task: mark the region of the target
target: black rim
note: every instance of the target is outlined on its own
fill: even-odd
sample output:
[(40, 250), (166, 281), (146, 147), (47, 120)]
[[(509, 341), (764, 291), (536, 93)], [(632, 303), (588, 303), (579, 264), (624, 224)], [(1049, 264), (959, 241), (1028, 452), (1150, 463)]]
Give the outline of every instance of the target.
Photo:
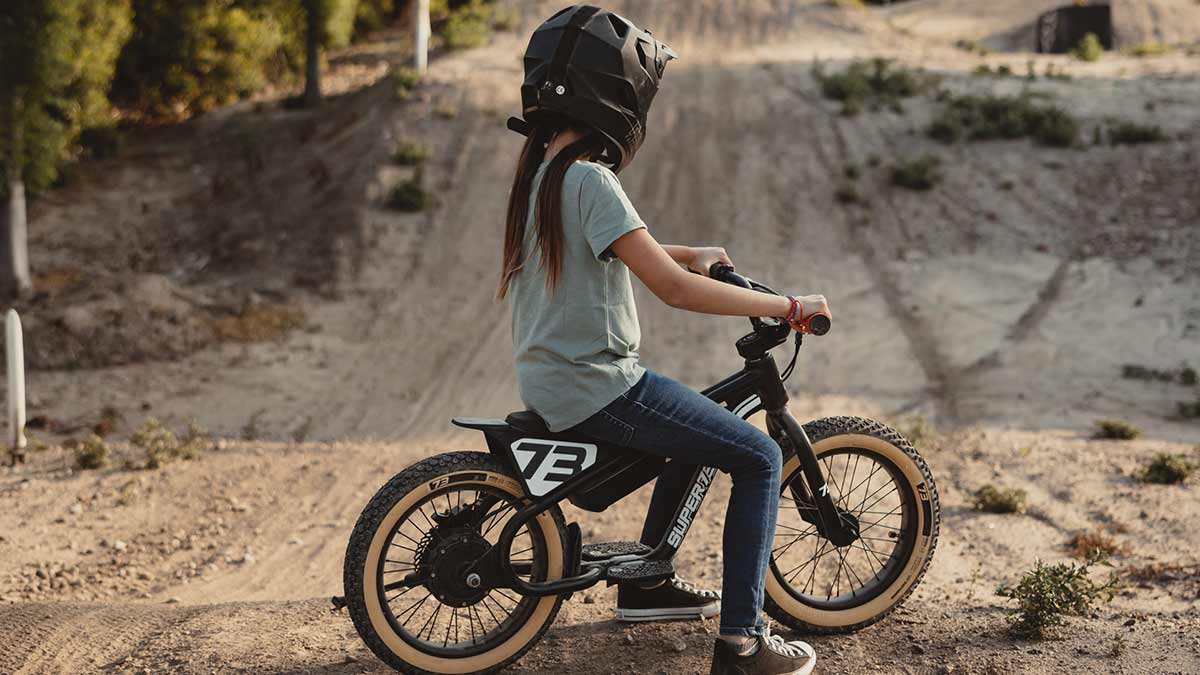
[(853, 447), (836, 449), (819, 456), (830, 493), (838, 509), (856, 518), (859, 523), (859, 538), (846, 547), (837, 547), (817, 533), (816, 527), (804, 519), (803, 515), (815, 516), (803, 474), (799, 467), (782, 481), (781, 504), (773, 545), (771, 571), (789, 594), (804, 604), (822, 610), (843, 610), (865, 604), (887, 590), (897, 579), (911, 555), (917, 537), (916, 496), (908, 480), (891, 460), (871, 450)]
[[(454, 486), (432, 493), (412, 507), (399, 519), (389, 534), (375, 574), (384, 612), (391, 627), (404, 641), (428, 654), (453, 658), (462, 658), (485, 652), (508, 640), (524, 625), (541, 599), (521, 596), (511, 589), (493, 589), (465, 598), (428, 574), (430, 568), (445, 569), (445, 565), (428, 563), (438, 540), (432, 533), (446, 530), (437, 521), (452, 513), (463, 513), (463, 509), (479, 508), (470, 528), (453, 528), (452, 536), (440, 539), (453, 541), (471, 557), (479, 550), (479, 541), (495, 544), (506, 523), (521, 505), (514, 496), (494, 487), (475, 485)], [(517, 575), (527, 581), (544, 581), (546, 574), (547, 560), (545, 539), (539, 528), (527, 523), (519, 530), (512, 543), (511, 556), (514, 565), (528, 569), (530, 573)], [(447, 595), (463, 598), (446, 604)]]

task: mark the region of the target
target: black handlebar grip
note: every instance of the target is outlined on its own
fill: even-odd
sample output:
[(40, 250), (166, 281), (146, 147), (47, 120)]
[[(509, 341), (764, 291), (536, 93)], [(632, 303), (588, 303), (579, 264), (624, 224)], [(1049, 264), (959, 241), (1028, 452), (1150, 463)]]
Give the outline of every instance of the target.
[(709, 277), (715, 279), (720, 280), (726, 274), (734, 270), (733, 266), (722, 262), (714, 262), (709, 269)]
[(813, 335), (820, 336), (825, 334), (831, 329), (831, 321), (830, 317), (824, 314), (818, 314), (811, 316), (808, 322), (809, 329)]

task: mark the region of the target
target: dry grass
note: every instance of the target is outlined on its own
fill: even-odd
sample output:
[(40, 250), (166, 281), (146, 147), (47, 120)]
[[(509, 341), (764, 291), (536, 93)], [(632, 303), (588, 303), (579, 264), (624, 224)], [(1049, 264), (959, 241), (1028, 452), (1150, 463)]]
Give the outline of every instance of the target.
[(1073, 535), (1066, 543), (1067, 550), (1074, 557), (1085, 560), (1099, 555), (1105, 558), (1117, 555), (1126, 555), (1129, 551), (1128, 546), (1117, 542), (1110, 536), (1098, 530), (1079, 532)]
[(1137, 473), (1137, 478), (1143, 482), (1168, 485), (1185, 482), (1194, 473), (1200, 468), (1200, 464), (1192, 461), (1182, 454), (1158, 453), (1147, 466)]
[(247, 342), (259, 342), (275, 339), (291, 330), (302, 326), (305, 318), (303, 312), (297, 309), (281, 305), (269, 305), (249, 308), (240, 315), (220, 318), (213, 323), (215, 334), (223, 339)]

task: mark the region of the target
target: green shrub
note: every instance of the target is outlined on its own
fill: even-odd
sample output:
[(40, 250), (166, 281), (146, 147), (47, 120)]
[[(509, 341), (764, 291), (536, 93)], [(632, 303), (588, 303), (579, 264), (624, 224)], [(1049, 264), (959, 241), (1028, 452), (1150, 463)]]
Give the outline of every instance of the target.
[(1127, 54), (1136, 57), (1147, 57), (1160, 56), (1168, 53), (1172, 50), (1172, 46), (1159, 42), (1144, 42), (1130, 47), (1124, 50)]
[(977, 41), (972, 39), (959, 39), (954, 43), (957, 48), (964, 51), (977, 54), (981, 56), (985, 56), (991, 53), (991, 50), (981, 44)]
[(390, 74), (392, 88), (395, 98), (402, 101), (408, 99), (412, 91), (420, 81), (420, 75), (415, 69), (408, 67), (396, 67)]
[(403, 166), (416, 166), (421, 164), (428, 158), (428, 151), (425, 146), (415, 141), (409, 140), (401, 140), (393, 152), (392, 157), (393, 163)]
[(1056, 147), (1067, 147), (1074, 143), (1079, 129), (1078, 122), (1065, 110), (1052, 106), (1041, 106), (1035, 103), (1032, 96), (1026, 94), (1019, 96), (965, 96), (952, 97), (943, 103), (926, 131), (930, 137), (945, 143), (952, 143), (964, 138), (971, 140), (1014, 139), (1031, 136), (1040, 144)]
[(389, 194), (385, 206), (394, 210), (405, 212), (416, 212), (424, 210), (430, 206), (432, 202), (431, 197), (422, 185), (422, 177), (419, 173), (412, 178), (401, 182), (395, 186)]
[(480, 47), (487, 43), (492, 34), (493, 8), (492, 4), (483, 0), (469, 0), (471, 1), (451, 11), (441, 30), (443, 42), (447, 49), (458, 50)]
[(262, 13), (253, 13), (223, 0), (134, 0), (134, 34), (119, 56), (112, 96), (142, 114), (158, 117), (168, 117), (205, 111), (258, 90), (265, 83), (267, 62), (283, 46), (284, 38), (281, 22)]
[(1185, 364), (1178, 369), (1159, 369), (1133, 364), (1122, 364), (1122, 377), (1126, 379), (1133, 379), (1149, 381), (1170, 382), (1176, 381), (1185, 386), (1194, 386), (1197, 382), (1197, 373), (1195, 369)]
[(1122, 440), (1130, 440), (1135, 439), (1141, 435), (1141, 430), (1136, 426), (1121, 420), (1104, 419), (1096, 422), (1093, 438), (1099, 439)]
[(991, 484), (986, 484), (977, 490), (973, 495), (974, 509), (988, 513), (1009, 514), (1023, 513), (1026, 508), (1026, 500), (1027, 496), (1025, 491), (1017, 488), (999, 488)]
[(130, 443), (145, 452), (147, 456), (146, 469), (156, 469), (174, 460), (193, 460), (207, 447), (211, 447), (211, 441), (206, 433), (194, 421), (190, 420), (182, 442), (174, 433), (155, 418), (151, 417), (146, 419), (130, 438)]
[(266, 409), (261, 409), (254, 412), (243, 426), (241, 430), (241, 440), (250, 441), (260, 440), (262, 434), (259, 425), (261, 417), (266, 413)]
[(1162, 453), (1156, 454), (1152, 461), (1136, 475), (1143, 482), (1159, 484), (1175, 484), (1184, 482), (1200, 468), (1200, 464), (1189, 460), (1184, 454)]
[(109, 124), (84, 128), (81, 132), (79, 139), (79, 144), (84, 154), (96, 159), (109, 159), (117, 157), (120, 153), (124, 145), (124, 134), (114, 125)]
[(1178, 415), (1183, 418), (1186, 419), (1200, 418), (1200, 398), (1198, 398), (1193, 402), (1179, 402), (1177, 407)]
[(861, 202), (861, 197), (856, 188), (852, 183), (844, 182), (838, 185), (834, 192), (834, 197), (837, 202), (843, 204), (853, 204)]
[(1070, 54), (1076, 58), (1083, 61), (1092, 62), (1098, 61), (1101, 57), (1103, 53), (1103, 48), (1097, 35), (1089, 32), (1080, 41), (1075, 47), (1070, 50)]
[(932, 189), (942, 178), (939, 170), (940, 162), (939, 158), (930, 154), (926, 154), (909, 161), (903, 161), (892, 167), (891, 178), (893, 185), (916, 191), (926, 191)]
[(109, 447), (101, 437), (92, 434), (75, 448), (75, 463), (78, 468), (84, 470), (100, 469), (108, 465)]
[(1155, 143), (1167, 141), (1167, 137), (1159, 125), (1147, 125), (1126, 121), (1122, 121), (1114, 124), (1108, 128), (1108, 137), (1110, 145)]
[(1111, 601), (1118, 584), (1117, 574), (1112, 573), (1104, 583), (1097, 583), (1090, 578), (1089, 573), (1094, 565), (1103, 562), (1103, 557), (1092, 555), (1083, 564), (1065, 563), (1046, 565), (1039, 559), (1033, 569), (1025, 573), (1015, 587), (1003, 585), (997, 588), (996, 594), (1017, 601), (1017, 607), (1010, 619), (1012, 631), (1019, 636), (1030, 639), (1041, 639), (1048, 636), (1049, 631), (1065, 623), (1065, 616), (1087, 616), (1098, 602)]
[(886, 105), (898, 112), (902, 111), (900, 101), (932, 86), (938, 80), (922, 72), (893, 67), (891, 60), (876, 58), (869, 61), (853, 61), (842, 72), (827, 74), (819, 63), (814, 64), (812, 72), (826, 98), (842, 102), (844, 115), (856, 115), (865, 104), (875, 108)]

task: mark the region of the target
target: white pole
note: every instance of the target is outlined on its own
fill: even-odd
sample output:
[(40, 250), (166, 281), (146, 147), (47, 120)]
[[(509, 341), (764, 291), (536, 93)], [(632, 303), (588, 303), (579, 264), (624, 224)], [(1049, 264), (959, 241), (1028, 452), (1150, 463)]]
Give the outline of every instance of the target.
[(27, 446), (24, 431), (26, 420), (24, 365), (23, 352), (23, 341), (20, 317), (14, 309), (9, 309), (6, 316), (6, 359), (8, 394), (9, 445), (14, 458), (20, 456), (22, 450)]
[(413, 3), (416, 14), (415, 19), (414, 69), (420, 74), (424, 74), (427, 68), (428, 56), (428, 45), (431, 33), (431, 28), (429, 10), (429, 0), (417, 0)]

